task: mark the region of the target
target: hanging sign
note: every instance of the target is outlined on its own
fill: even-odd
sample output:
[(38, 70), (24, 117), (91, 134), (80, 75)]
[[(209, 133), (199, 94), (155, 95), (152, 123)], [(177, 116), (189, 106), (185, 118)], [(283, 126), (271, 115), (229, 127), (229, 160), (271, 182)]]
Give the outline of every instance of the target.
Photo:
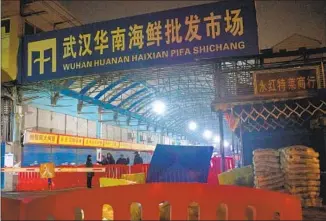
[(155, 146), (147, 145), (143, 144), (139, 144), (124, 142), (109, 140), (100, 139), (94, 138), (81, 137), (68, 135), (63, 135), (46, 133), (34, 132), (26, 131), (24, 135), (24, 144), (33, 144), (54, 145), (58, 145), (76, 147), (95, 148), (102, 149), (100, 148), (115, 149), (133, 150), (142, 151), (153, 151), (155, 148)]
[(97, 147), (102, 147), (103, 145), (103, 140), (99, 139), (91, 138), (85, 138), (84, 141), (84, 146)]
[(6, 153), (4, 159), (5, 159), (4, 162), (4, 166), (7, 167), (13, 167), (14, 165), (14, 155), (11, 153)]
[(24, 144), (28, 143), (39, 144), (56, 145), (58, 142), (58, 135), (54, 134), (41, 133), (35, 132), (26, 132), (24, 136)]
[(50, 178), (54, 178), (55, 176), (55, 165), (52, 163), (43, 163), (45, 164), (40, 164), (39, 170), (40, 174), (41, 179), (42, 178), (46, 178), (46, 179)]
[(20, 70), (22, 83), (32, 82), (77, 76), (82, 76), (113, 71), (137, 69), (160, 65), (160, 66), (193, 62), (199, 59), (205, 59), (259, 54), (255, 5), (254, 0), (234, 0), (232, 1), (221, 1), (203, 5), (199, 5), (125, 18), (85, 25), (71, 28), (40, 33), (35, 35), (24, 36), (22, 48), (22, 65)]
[(132, 143), (122, 142), (120, 142), (120, 148), (123, 149), (134, 149), (132, 147)]
[(83, 146), (84, 139), (83, 137), (67, 136), (63, 135), (59, 135), (59, 143), (57, 144), (61, 145), (78, 146)]
[(314, 90), (318, 88), (317, 75), (317, 68), (310, 68), (306, 69), (285, 69), (277, 71), (270, 71), (254, 72), (254, 85), (255, 95), (272, 95), (278, 93), (290, 93), (303, 91), (310, 90)]
[(109, 148), (116, 149), (120, 148), (120, 143), (116, 141), (106, 140), (104, 140), (103, 147), (105, 148)]

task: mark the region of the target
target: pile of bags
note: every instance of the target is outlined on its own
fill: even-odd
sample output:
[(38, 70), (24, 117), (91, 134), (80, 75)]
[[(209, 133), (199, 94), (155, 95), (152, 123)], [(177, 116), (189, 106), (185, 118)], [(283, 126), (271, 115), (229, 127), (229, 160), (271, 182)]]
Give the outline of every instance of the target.
[(280, 157), (282, 170), (284, 174), (285, 178), (284, 182), (285, 189), (287, 193), (298, 196), (302, 202), (302, 206), (307, 207), (318, 207), (322, 206), (322, 199), (319, 198), (320, 192), (320, 179), (319, 154), (312, 149), (304, 146), (291, 146), (280, 150)]
[(280, 165), (280, 158), (279, 151), (271, 149), (258, 149), (253, 152), (254, 177), (254, 183), (256, 188), (271, 190), (278, 191), (284, 191), (284, 177)]

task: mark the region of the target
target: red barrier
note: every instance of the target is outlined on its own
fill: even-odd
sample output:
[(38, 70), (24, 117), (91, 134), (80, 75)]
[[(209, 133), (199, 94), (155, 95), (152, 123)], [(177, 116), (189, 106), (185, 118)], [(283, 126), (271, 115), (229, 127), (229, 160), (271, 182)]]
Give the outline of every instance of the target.
[[(37, 172), (21, 172), (19, 173), (18, 174), (18, 180), (16, 188), (17, 191), (32, 191), (41, 190), (45, 190), (49, 187), (47, 187), (48, 183), (46, 179), (41, 179), (39, 173)], [(37, 167), (28, 167), (31, 168), (39, 168)]]
[[(117, 178), (121, 178), (121, 174), (140, 173), (147, 173), (148, 166), (147, 164), (141, 165), (130, 166), (122, 165), (110, 165), (106, 166), (96, 165), (92, 168), (106, 168), (106, 172), (98, 172), (94, 173), (93, 182), (93, 187), (99, 187), (99, 178), (102, 177)], [(86, 187), (86, 173), (80, 172), (58, 172), (52, 180), (52, 189), (62, 189), (80, 187)], [(16, 187), (16, 191), (39, 191), (48, 189), (48, 179), (41, 179), (38, 172), (20, 172), (18, 175), (18, 182)], [(71, 168), (71, 166), (60, 166), (57, 168)], [(84, 165), (80, 165), (76, 167), (84, 168)], [(28, 167), (31, 168), (39, 168), (37, 167)]]
[(121, 175), (124, 174), (130, 174), (129, 166), (123, 165), (110, 165), (106, 167), (106, 177), (111, 178), (117, 178), (117, 179), (121, 178)]
[[(221, 157), (216, 157), (218, 156), (211, 158), (211, 166), (208, 178), (208, 183), (213, 184), (218, 184), (218, 174), (220, 174), (222, 172), (221, 167)], [(225, 161), (224, 162), (226, 171), (235, 168), (235, 163), (233, 157), (225, 157)]]
[[(130, 166), (122, 165), (111, 165), (105, 166), (107, 172), (98, 172), (94, 173), (93, 182), (93, 187), (99, 187), (99, 178), (102, 177), (117, 178), (121, 178), (121, 175), (124, 174), (145, 173), (146, 175), (150, 164), (141, 164), (137, 165)], [(52, 180), (52, 189), (62, 189), (80, 187), (86, 187), (86, 173), (78, 172), (58, 172)], [(16, 187), (16, 191), (33, 191), (48, 190), (48, 183), (47, 179), (41, 179), (38, 172), (20, 172), (18, 176), (18, 182)], [(217, 176), (221, 173), (220, 162), (220, 157), (213, 157), (211, 161), (211, 166), (208, 179), (208, 183), (213, 184), (218, 184)], [(226, 157), (225, 160), (226, 169), (228, 170), (234, 168), (234, 159), (231, 157)], [(98, 165), (94, 165), (94, 168), (104, 168), (104, 166)], [(73, 166), (60, 166), (57, 168), (70, 168)], [(85, 167), (84, 165), (80, 165), (76, 167)], [(28, 167), (31, 168), (39, 168), (37, 167)]]
[(198, 204), (198, 209), (194, 214), (198, 220), (302, 220), (302, 212), (300, 200), (294, 196), (265, 190), (224, 185), (218, 186), (195, 183), (190, 184), (178, 183), (158, 183), (154, 184), (146, 184), (100, 188), (76, 190), (59, 193), (40, 198), (37, 198), (25, 203), (23, 207), (11, 206), (17, 204), (5, 201), (1, 201), (5, 204), (2, 214), (2, 219), (17, 218), (10, 215), (12, 214), (19, 214), (18, 220), (103, 220), (103, 206), (109, 204), (113, 209), (113, 220), (131, 220), (130, 208), (132, 203), (136, 202), (141, 205), (140, 220), (159, 220), (159, 203), (164, 202), (168, 202), (171, 207), (171, 211), (169, 215), (169, 220), (189, 220), (189, 205), (195, 202)]
[(147, 174), (148, 168), (149, 168), (149, 164), (137, 164), (139, 165), (135, 165), (131, 167), (130, 168), (130, 172), (131, 174), (138, 173), (143, 173)]

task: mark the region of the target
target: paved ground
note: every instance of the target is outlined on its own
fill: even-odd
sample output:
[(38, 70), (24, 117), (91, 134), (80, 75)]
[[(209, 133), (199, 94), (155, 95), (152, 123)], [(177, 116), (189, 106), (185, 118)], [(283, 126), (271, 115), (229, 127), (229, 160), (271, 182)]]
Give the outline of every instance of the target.
[(325, 206), (321, 208), (311, 208), (303, 209), (303, 220), (306, 221), (325, 221), (326, 219), (326, 208)]

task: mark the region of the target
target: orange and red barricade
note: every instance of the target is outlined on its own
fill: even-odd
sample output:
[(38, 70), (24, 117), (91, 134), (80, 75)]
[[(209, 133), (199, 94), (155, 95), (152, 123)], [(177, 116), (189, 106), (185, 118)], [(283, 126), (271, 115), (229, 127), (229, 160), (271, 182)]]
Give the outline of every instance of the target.
[[(197, 214), (199, 220), (302, 220), (302, 212), (300, 200), (297, 197), (282, 193), (250, 188), (223, 185), (219, 186), (206, 184), (192, 183), (157, 183), (153, 184), (146, 184), (75, 190), (49, 195), (45, 197), (33, 199), (20, 204), (2, 198), (2, 217), (5, 221), (9, 219), (24, 220), (102, 220), (103, 216), (103, 207), (109, 205), (113, 208), (113, 220), (130, 220), (131, 216), (130, 209), (132, 203), (137, 203), (140, 207), (140, 216), (141, 220), (159, 220), (160, 211), (158, 206), (163, 202), (168, 202), (170, 206), (169, 220), (189, 220), (189, 215), (188, 208), (195, 202), (198, 207)], [(78, 217), (82, 214), (82, 218)]]
[[(128, 174), (145, 173), (146, 176), (150, 164), (142, 164), (130, 166), (124, 165), (114, 165), (109, 165), (105, 166), (99, 165), (94, 165), (93, 169), (95, 170), (99, 169), (99, 171), (95, 171), (93, 179), (93, 183), (94, 187), (99, 186), (99, 177), (115, 178), (120, 179), (123, 174)], [(16, 191), (39, 191), (48, 189), (48, 183), (47, 179), (41, 179), (38, 171), (39, 167), (33, 166), (35, 167), (30, 167), (20, 168), (24, 171), (18, 173), (18, 179), (16, 187)], [(62, 189), (80, 187), (86, 187), (86, 172), (60, 172), (56, 172), (55, 176), (52, 180), (52, 189)], [(219, 157), (214, 157), (211, 162), (211, 166), (208, 179), (208, 183), (213, 184), (218, 184), (218, 176), (221, 172), (221, 162)], [(225, 157), (225, 165), (227, 170), (234, 168), (234, 159), (231, 157)], [(60, 166), (56, 167), (56, 170), (60, 170), (72, 168), (85, 168), (85, 165), (75, 166), (76, 167), (68, 166)]]

